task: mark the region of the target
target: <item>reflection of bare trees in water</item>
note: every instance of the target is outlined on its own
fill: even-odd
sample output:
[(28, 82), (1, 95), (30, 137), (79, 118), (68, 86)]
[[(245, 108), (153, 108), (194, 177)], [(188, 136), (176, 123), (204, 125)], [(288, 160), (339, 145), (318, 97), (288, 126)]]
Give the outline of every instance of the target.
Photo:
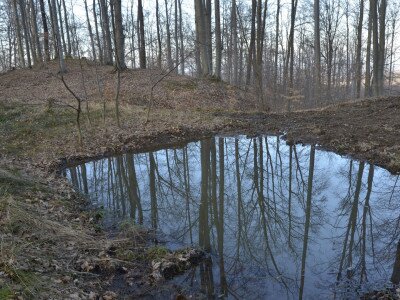
[[(376, 258), (386, 255), (391, 268), (400, 262), (394, 263), (394, 251), (397, 234), (400, 228), (400, 216), (391, 219), (399, 201), (397, 182), (391, 187), (392, 181), (376, 180), (373, 166), (368, 167), (368, 177), (364, 176), (365, 163), (349, 162), (343, 172), (342, 159), (328, 154), (316, 152), (315, 147), (302, 147), (294, 145), (283, 145), (278, 137), (258, 137), (253, 139), (235, 138), (217, 138), (190, 144), (182, 149), (173, 149), (144, 154), (128, 154), (95, 162), (69, 169), (68, 175), (75, 187), (94, 197), (95, 201), (119, 218), (129, 218), (134, 222), (155, 228), (186, 244), (196, 244), (215, 254), (214, 258), (201, 264), (198, 269), (189, 275), (199, 279), (199, 287), (209, 298), (217, 294), (240, 298), (245, 295), (250, 297), (290, 295), (301, 298), (314, 293), (329, 293), (327, 286), (332, 283), (339, 297), (343, 287), (350, 289), (360, 288), (370, 277), (374, 266), (383, 261)], [(387, 206), (388, 198), (391, 203), (391, 215)], [(328, 274), (327, 269), (334, 270), (335, 276)], [(395, 279), (397, 267), (392, 272)], [(379, 176), (387, 176), (380, 171)], [(376, 181), (382, 186), (376, 187)]]
[(365, 172), (365, 162), (359, 162), (357, 173), (353, 175), (355, 162), (349, 164), (349, 170), (346, 175), (342, 171), (341, 175), (347, 177), (347, 195), (343, 198), (336, 223), (336, 229), (344, 231), (343, 235), (334, 237), (342, 240), (342, 247), (339, 257), (339, 265), (337, 270), (336, 295), (350, 297), (357, 294), (359, 290), (367, 289), (369, 285), (373, 287), (380, 274), (383, 280), (389, 281), (389, 271), (392, 271), (392, 281), (396, 283), (396, 275), (399, 270), (400, 264), (396, 259), (396, 243), (399, 235), (392, 215), (399, 215), (399, 206), (391, 203), (392, 196), (399, 200), (399, 191), (396, 187), (397, 178), (390, 178), (380, 170), (377, 178), (374, 165), (368, 165), (368, 176)]

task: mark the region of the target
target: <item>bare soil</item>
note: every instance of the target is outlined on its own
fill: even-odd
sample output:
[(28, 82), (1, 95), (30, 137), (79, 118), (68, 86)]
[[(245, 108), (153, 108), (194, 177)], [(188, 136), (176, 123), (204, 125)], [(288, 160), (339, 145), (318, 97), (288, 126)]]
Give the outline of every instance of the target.
[[(123, 73), (121, 89), (121, 127), (116, 126), (114, 104), (116, 76), (111, 67), (97, 67), (91, 62), (67, 61), (69, 71), (65, 78), (73, 90), (88, 101), (90, 109), (89, 119), (86, 112), (82, 116), (83, 145), (79, 145), (74, 111), (65, 105), (76, 105), (74, 100), (63, 87), (57, 76), (56, 63), (30, 70), (15, 70), (0, 76), (0, 299), (17, 297), (37, 299), (49, 298), (92, 299), (117, 299), (127, 295), (141, 297), (190, 296), (201, 297), (172, 285), (166, 280), (156, 281), (151, 278), (151, 261), (156, 257), (164, 257), (168, 251), (152, 246), (153, 233), (133, 226), (126, 226), (113, 235), (99, 227), (100, 215), (95, 211), (85, 211), (85, 202), (59, 174), (62, 166), (126, 151), (145, 151), (184, 143), (218, 134), (284, 134), (289, 143), (315, 143), (323, 148), (379, 165), (394, 173), (400, 173), (400, 97), (391, 97), (351, 102), (318, 110), (300, 111), (284, 114), (255, 112), (256, 106), (253, 94), (213, 79), (200, 80), (176, 75), (168, 76), (155, 90), (156, 103), (150, 114), (150, 122), (146, 123), (146, 106), (152, 84), (164, 73), (159, 70), (130, 70)], [(104, 99), (98, 92), (98, 77), (104, 87)], [(105, 121), (102, 112), (103, 98), (107, 107)]]

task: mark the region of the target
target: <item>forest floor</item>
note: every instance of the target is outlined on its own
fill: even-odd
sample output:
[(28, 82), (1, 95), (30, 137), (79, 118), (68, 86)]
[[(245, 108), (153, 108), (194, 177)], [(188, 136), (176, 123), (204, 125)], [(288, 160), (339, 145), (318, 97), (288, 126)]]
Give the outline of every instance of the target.
[[(151, 87), (163, 73), (156, 70), (132, 70), (121, 73), (121, 127), (117, 127), (114, 110), (115, 78), (112, 67), (97, 67), (88, 62), (68, 61), (69, 72), (65, 76), (66, 81), (76, 93), (89, 101), (90, 113), (88, 119), (86, 112), (82, 115), (82, 130), (83, 144), (79, 145), (75, 122), (76, 112), (67, 106), (76, 104), (57, 77), (56, 64), (30, 70), (16, 70), (0, 75), (0, 299), (17, 297), (37, 299), (49, 298), (92, 299), (112, 299), (130, 297), (200, 296), (175, 286), (166, 280), (155, 280), (150, 261), (170, 255), (162, 248), (151, 243), (154, 233), (148, 230), (125, 224), (117, 234), (108, 232), (99, 227), (100, 212), (85, 210), (86, 202), (59, 173), (66, 165), (127, 151), (139, 152), (171, 146), (220, 134), (284, 134), (288, 142), (301, 143), (315, 143), (323, 148), (379, 165), (394, 173), (400, 171), (400, 97), (371, 99), (332, 106), (323, 109), (282, 113), (257, 112), (253, 94), (212, 79), (196, 79), (174, 75), (168, 76), (155, 90), (155, 104), (150, 115), (150, 121), (146, 123), (146, 107)], [(104, 98), (98, 95), (98, 78), (104, 88)], [(103, 120), (103, 98), (106, 99), (106, 116)]]

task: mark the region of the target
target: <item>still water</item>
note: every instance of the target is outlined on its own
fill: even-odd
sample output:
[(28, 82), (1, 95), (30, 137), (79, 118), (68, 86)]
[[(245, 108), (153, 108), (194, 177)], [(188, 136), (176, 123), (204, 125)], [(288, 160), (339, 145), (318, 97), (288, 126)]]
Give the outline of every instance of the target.
[(400, 229), (400, 187), (399, 176), (393, 175), (381, 168), (317, 149), (313, 146), (288, 145), (278, 137), (262, 137), (252, 138), (240, 137), (220, 137), (188, 144), (184, 147), (139, 154), (128, 154), (94, 161), (67, 169), (67, 176), (76, 188), (86, 194), (95, 206), (105, 208), (107, 222), (129, 221), (156, 229), (174, 244), (199, 246), (211, 252), (212, 263), (206, 262), (187, 274), (176, 279), (200, 290), (210, 297), (226, 295), (230, 298), (298, 299), (300, 294), (305, 299), (331, 299), (356, 298), (370, 290), (390, 286)]

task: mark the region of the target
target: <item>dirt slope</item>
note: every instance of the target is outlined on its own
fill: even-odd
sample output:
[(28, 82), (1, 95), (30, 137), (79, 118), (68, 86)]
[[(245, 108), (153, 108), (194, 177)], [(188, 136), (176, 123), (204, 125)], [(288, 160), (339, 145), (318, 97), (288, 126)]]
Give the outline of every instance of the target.
[[(198, 79), (188, 76), (182, 76), (171, 73), (154, 88), (154, 95), (155, 105), (160, 108), (197, 109), (227, 109), (231, 110), (242, 109), (255, 109), (255, 103), (253, 94), (234, 87), (212, 78), (208, 79)], [(32, 69), (17, 69), (0, 75), (0, 102), (7, 101), (19, 101), (23, 103), (40, 104), (52, 100), (63, 102), (67, 100), (74, 100), (57, 77), (58, 67), (57, 63), (53, 61), (46, 65), (37, 66)], [(107, 101), (114, 101), (117, 84), (117, 75), (113, 66), (97, 66), (92, 62), (84, 59), (80, 60), (66, 60), (67, 72), (64, 77), (66, 82), (77, 95), (85, 99), (86, 94), (89, 102), (102, 101), (102, 93)], [(150, 97), (151, 87), (167, 73), (165, 70), (153, 69), (142, 70), (138, 69), (133, 70), (129, 69), (121, 73), (121, 81), (120, 98), (122, 102), (137, 105), (147, 105)]]

